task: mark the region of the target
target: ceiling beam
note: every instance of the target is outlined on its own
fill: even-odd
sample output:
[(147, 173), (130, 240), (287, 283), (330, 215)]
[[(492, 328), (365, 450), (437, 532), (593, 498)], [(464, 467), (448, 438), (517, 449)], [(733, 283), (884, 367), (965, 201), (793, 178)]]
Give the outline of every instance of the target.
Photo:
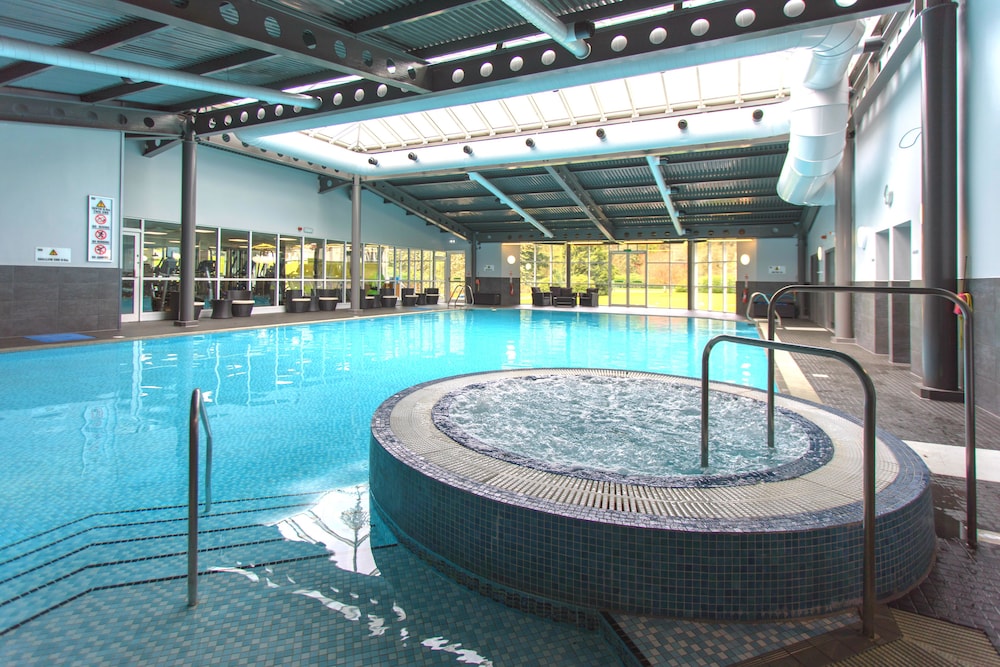
[(81, 103), (75, 97), (59, 96), (36, 96), (17, 89), (0, 89), (0, 121), (24, 122), (99, 129), (153, 136), (181, 136), (188, 117), (181, 114), (168, 113), (117, 106), (103, 106)]
[[(138, 19), (127, 24), (62, 45), (63, 48), (86, 53), (96, 53), (119, 46), (130, 41), (157, 31), (166, 27), (163, 23), (142, 19)], [(52, 66), (46, 64), (24, 61), (20, 61), (7, 66), (0, 69), (0, 86), (10, 84), (48, 69)]]
[[(178, 69), (178, 71), (196, 75), (206, 75), (228, 70), (232, 68), (274, 57), (274, 55), (257, 50), (248, 50), (202, 62), (192, 66)], [(156, 82), (145, 81), (136, 83), (125, 83), (90, 92), (80, 96), (81, 101), (96, 103), (120, 98), (164, 85)], [(189, 106), (184, 109), (192, 108)]]
[(547, 166), (544, 168), (562, 189), (576, 204), (586, 216), (608, 240), (615, 241), (614, 226), (605, 215), (602, 209), (594, 201), (569, 169), (562, 167)]
[[(317, 109), (302, 109), (292, 114), (275, 114), (275, 105), (248, 105), (198, 114), (196, 132), (236, 131), (265, 124), (274, 128), (266, 134), (312, 129), (323, 126), (548, 91), (552, 89), (715, 62), (725, 54), (746, 56), (790, 48), (807, 39), (805, 29), (829, 25), (908, 6), (900, 0), (858, 0), (849, 7), (840, 7), (833, 3), (807, 2), (801, 14), (785, 16), (782, 3), (771, 0), (743, 0), (702, 6), (598, 30), (589, 41), (593, 51), (583, 62), (560, 49), (554, 51), (550, 40), (426, 66), (422, 73), (423, 95), (413, 93), (411, 88), (368, 81), (339, 85), (311, 92), (323, 101)], [(735, 18), (740, 11), (754, 11), (755, 19), (749, 26)], [(710, 22), (710, 31), (693, 30), (695, 18)], [(118, 0), (122, 2), (149, 3), (154, 0)], [(726, 46), (722, 55), (710, 46)], [(228, 115), (229, 125), (222, 122)]]
[(477, 172), (471, 171), (467, 173), (469, 179), (474, 181), (490, 192), (517, 214), (547, 237), (551, 238), (552, 233), (543, 225), (487, 179)]
[(424, 92), (425, 64), (402, 51), (392, 50), (376, 43), (360, 39), (356, 35), (272, 6), (264, 6), (252, 0), (229, 0), (225, 3), (207, 2), (164, 2), (160, 0), (112, 0), (122, 11), (233, 43), (311, 63), (320, 68), (358, 76), (412, 91)]
[(425, 0), (387, 11), (360, 18), (345, 24), (345, 29), (356, 34), (375, 32), (390, 26), (397, 26), (442, 14), (449, 10), (483, 4), (490, 0)]
[(425, 202), (411, 196), (401, 189), (384, 181), (362, 181), (362, 187), (371, 191), (383, 199), (396, 205), (431, 224), (464, 240), (469, 240), (473, 234), (466, 226), (457, 223), (439, 212)]

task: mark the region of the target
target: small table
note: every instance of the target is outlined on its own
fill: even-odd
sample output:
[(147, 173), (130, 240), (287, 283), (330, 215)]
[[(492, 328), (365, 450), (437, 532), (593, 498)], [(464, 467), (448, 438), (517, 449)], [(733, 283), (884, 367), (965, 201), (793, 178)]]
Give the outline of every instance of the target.
[(396, 307), (397, 301), (397, 296), (382, 296), (381, 299), (383, 308), (384, 307), (392, 308)]
[(411, 307), (416, 305), (417, 299), (416, 295), (411, 295), (407, 294), (402, 296), (402, 305), (405, 307)]
[(212, 311), (211, 319), (228, 319), (232, 318), (232, 301), (228, 299), (211, 299)]

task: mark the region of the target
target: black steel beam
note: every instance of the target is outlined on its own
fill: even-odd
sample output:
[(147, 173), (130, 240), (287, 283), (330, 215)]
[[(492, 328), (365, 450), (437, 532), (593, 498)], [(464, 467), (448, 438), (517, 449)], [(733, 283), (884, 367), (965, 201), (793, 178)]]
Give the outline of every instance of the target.
[(362, 181), (362, 187), (373, 192), (383, 199), (396, 205), (431, 224), (444, 230), (460, 236), (464, 239), (471, 239), (471, 231), (465, 226), (458, 223), (436, 210), (425, 201), (414, 198), (400, 189), (384, 181)]
[(401, 51), (390, 50), (381, 45), (363, 40), (352, 34), (274, 7), (266, 7), (250, 0), (230, 0), (224, 3), (178, 0), (171, 2), (160, 0), (115, 0), (114, 4), (119, 5), (126, 12), (194, 31), (247, 47), (296, 58), (338, 72), (355, 75), (414, 91), (424, 91), (425, 63)]
[[(717, 44), (763, 37), (780, 32), (833, 23), (902, 8), (908, 4), (899, 0), (859, 0), (850, 7), (839, 7), (833, 1), (806, 3), (801, 14), (789, 18), (781, 11), (784, 4), (768, 0), (744, 0), (738, 3), (728, 3), (669, 13), (655, 18), (600, 30), (589, 40), (593, 53), (582, 62), (549, 41), (425, 67), (425, 89), (436, 94), (424, 102), (409, 89), (366, 80), (311, 92), (323, 102), (319, 108), (294, 110), (292, 114), (277, 114), (275, 105), (253, 104), (199, 114), (196, 125), (200, 134), (251, 127), (263, 124), (290, 125), (274, 132), (304, 129), (307, 117), (310, 128), (340, 122), (337, 117), (347, 115), (354, 121), (360, 112), (367, 118), (389, 114), (395, 103), (408, 98), (427, 108), (448, 106), (450, 94), (460, 94), (461, 103), (488, 100), (515, 94), (524, 94), (550, 88), (554, 73), (582, 68), (591, 74), (581, 75), (581, 81), (598, 78), (608, 71), (606, 63), (622, 59), (632, 66), (654, 69), (668, 67), (669, 54), (687, 54)], [(753, 10), (757, 19), (748, 27), (739, 27), (735, 15), (742, 10)], [(712, 28), (699, 37), (692, 32), (694, 18), (708, 20)]]
[[(94, 53), (118, 46), (124, 43), (149, 34), (165, 27), (164, 23), (142, 19), (138, 19), (127, 24), (62, 45), (62, 47), (82, 52)], [(7, 85), (35, 74), (51, 67), (50, 65), (28, 62), (17, 62), (0, 69), (0, 85)]]
[(0, 121), (23, 122), (102, 129), (153, 136), (165, 136), (180, 137), (183, 131), (186, 117), (180, 114), (166, 113), (123, 107), (101, 106), (82, 103), (73, 98), (32, 96), (16, 89), (7, 88), (0, 91)]
[[(214, 73), (269, 58), (276, 57), (272, 54), (257, 50), (248, 50), (206, 61), (178, 70), (187, 73), (201, 75)], [(81, 101), (95, 103), (116, 99), (161, 86), (162, 84), (151, 82), (141, 82), (137, 83), (125, 83), (84, 94), (80, 96)], [(227, 100), (232, 98), (226, 96)], [(184, 107), (188, 109), (193, 107)]]

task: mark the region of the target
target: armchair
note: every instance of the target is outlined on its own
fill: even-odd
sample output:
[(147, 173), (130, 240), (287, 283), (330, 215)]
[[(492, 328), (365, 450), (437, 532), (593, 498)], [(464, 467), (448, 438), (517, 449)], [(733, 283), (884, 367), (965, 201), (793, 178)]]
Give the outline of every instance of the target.
[(531, 287), (532, 297), (532, 306), (552, 306), (552, 292), (543, 292), (537, 287)]
[(589, 288), (584, 292), (579, 293), (578, 298), (580, 306), (593, 307), (597, 307), (598, 303), (598, 288)]

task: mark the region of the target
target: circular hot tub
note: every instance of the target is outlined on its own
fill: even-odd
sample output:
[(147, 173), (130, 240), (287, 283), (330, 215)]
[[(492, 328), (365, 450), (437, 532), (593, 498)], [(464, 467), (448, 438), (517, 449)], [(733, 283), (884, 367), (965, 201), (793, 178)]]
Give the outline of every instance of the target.
[[(691, 469), (689, 458), (700, 462), (700, 410), (690, 396), (699, 396), (700, 381), (641, 372), (607, 370), (535, 369), (457, 376), (419, 385), (386, 399), (373, 417), (370, 476), (372, 505), (401, 541), (457, 579), (513, 606), (556, 615), (599, 610), (713, 620), (774, 620), (834, 612), (860, 604), (862, 585), (862, 427), (852, 419), (807, 402), (778, 397), (777, 449), (796, 439), (787, 453), (767, 452), (760, 425), (764, 420), (764, 393), (728, 385), (712, 385), (710, 406), (713, 462), (731, 448), (739, 449), (737, 468)], [(935, 543), (929, 473), (920, 458), (895, 437), (880, 432), (877, 444), (876, 596), (882, 601), (898, 597), (922, 581), (933, 563)], [(652, 469), (652, 462), (668, 456), (680, 458), (680, 468)], [(579, 452), (607, 451), (581, 462)], [(672, 454), (662, 454), (663, 440), (670, 440)], [(761, 459), (740, 468), (762, 448)], [(644, 408), (634, 408), (637, 387)], [(563, 450), (577, 450), (563, 460)]]

